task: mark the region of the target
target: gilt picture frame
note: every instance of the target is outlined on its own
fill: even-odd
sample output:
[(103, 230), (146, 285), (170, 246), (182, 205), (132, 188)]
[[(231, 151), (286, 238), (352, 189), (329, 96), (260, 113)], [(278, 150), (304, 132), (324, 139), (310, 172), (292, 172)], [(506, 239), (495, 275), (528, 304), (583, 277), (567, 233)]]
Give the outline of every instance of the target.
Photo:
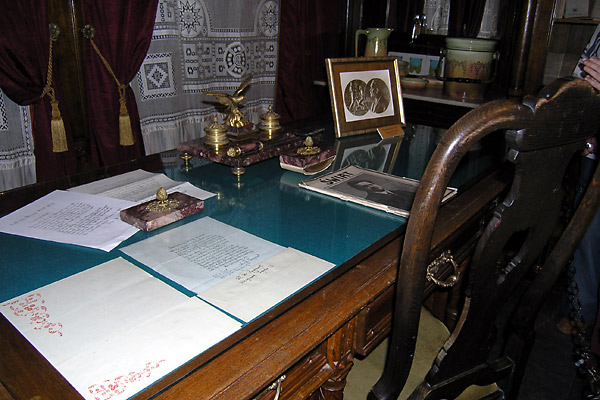
[(405, 124), (405, 119), (397, 57), (362, 57), (360, 58), (350, 58), (326, 59), (327, 74), (336, 136), (337, 138), (374, 131), (379, 127)]

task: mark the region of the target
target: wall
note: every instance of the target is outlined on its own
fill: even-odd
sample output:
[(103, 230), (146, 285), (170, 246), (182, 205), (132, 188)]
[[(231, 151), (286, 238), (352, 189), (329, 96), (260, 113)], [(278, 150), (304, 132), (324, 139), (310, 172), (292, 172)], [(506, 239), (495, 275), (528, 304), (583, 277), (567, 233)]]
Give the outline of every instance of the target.
[(559, 20), (554, 23), (552, 30), (546, 61), (543, 84), (546, 84), (559, 77), (571, 75), (586, 45), (594, 32), (596, 25), (593, 21), (589, 21), (578, 23), (566, 20)]

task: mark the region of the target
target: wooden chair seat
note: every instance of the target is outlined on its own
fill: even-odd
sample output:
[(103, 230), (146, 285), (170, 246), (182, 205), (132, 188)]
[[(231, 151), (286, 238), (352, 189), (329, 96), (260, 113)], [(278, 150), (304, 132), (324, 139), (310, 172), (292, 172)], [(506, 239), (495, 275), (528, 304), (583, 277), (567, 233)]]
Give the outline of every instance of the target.
[[(410, 395), (424, 379), (439, 351), (450, 335), (450, 330), (426, 308), (422, 307), (419, 325), (419, 335), (416, 342), (415, 355), (411, 369), (405, 385), (398, 398), (400, 400), (408, 399)], [(344, 400), (365, 400), (369, 390), (377, 381), (383, 371), (389, 340), (386, 339), (381, 343), (365, 359), (355, 359), (354, 364), (347, 378), (347, 384), (344, 391)], [(471, 385), (456, 399), (461, 400), (470, 400), (479, 399), (497, 392), (498, 387), (495, 383), (484, 386)]]

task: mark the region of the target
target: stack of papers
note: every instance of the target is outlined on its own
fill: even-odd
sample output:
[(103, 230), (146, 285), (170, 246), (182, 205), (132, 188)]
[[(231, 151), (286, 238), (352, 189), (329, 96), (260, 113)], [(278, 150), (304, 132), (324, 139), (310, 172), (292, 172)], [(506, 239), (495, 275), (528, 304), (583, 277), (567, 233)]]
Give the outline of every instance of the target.
[(168, 193), (178, 191), (203, 200), (215, 194), (197, 188), (190, 184), (173, 181), (163, 174), (155, 174), (140, 170), (131, 172), (73, 188), (68, 191), (57, 190), (0, 219), (0, 232), (63, 243), (73, 244), (110, 251), (139, 230), (135, 227), (122, 221), (119, 216), (119, 212), (134, 205), (154, 198), (159, 187), (165, 187)]
[(201, 298), (244, 322), (250, 321), (284, 300), (334, 267), (334, 264), (291, 248), (285, 248), (205, 216), (200, 219), (120, 249), (126, 254), (195, 293)]
[(136, 170), (130, 172), (82, 185), (69, 189), (69, 191), (81, 193), (93, 194), (140, 203), (155, 199), (158, 188), (163, 187), (168, 193), (179, 192), (184, 193), (202, 200), (209, 198), (216, 194), (198, 188), (192, 185), (188, 182), (178, 182), (168, 178), (165, 174), (152, 173), (142, 170)]
[(79, 245), (109, 251), (134, 234), (138, 229), (120, 220), (118, 211), (133, 206), (134, 202), (93, 195), (57, 190), (0, 219), (0, 232), (57, 242)]

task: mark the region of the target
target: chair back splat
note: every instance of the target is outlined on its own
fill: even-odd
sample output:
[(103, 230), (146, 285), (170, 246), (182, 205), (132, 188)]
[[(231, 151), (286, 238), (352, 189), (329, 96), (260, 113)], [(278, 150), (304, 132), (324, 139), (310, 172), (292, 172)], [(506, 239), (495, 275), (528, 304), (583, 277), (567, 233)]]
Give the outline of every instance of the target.
[[(436, 358), (424, 381), (409, 398), (454, 398), (471, 384), (486, 385), (504, 378), (504, 382), (519, 383), (518, 377), (513, 379), (516, 355), (489, 361), (489, 356), (497, 335), (495, 321), (502, 307), (531, 268), (539, 260), (560, 217), (565, 193), (563, 181), (568, 165), (584, 148), (586, 140), (596, 135), (600, 126), (600, 97), (588, 83), (581, 80), (564, 78), (552, 82), (536, 96), (528, 96), (521, 102), (514, 100), (496, 100), (472, 110), (453, 125), (442, 138), (429, 162), (416, 195), (408, 223), (398, 273), (392, 333), (384, 372), (369, 394), (369, 399), (386, 400), (396, 399), (405, 384), (413, 359), (434, 227), (442, 195), (460, 160), (474, 144), (492, 132), (505, 131), (507, 161), (514, 165), (512, 184), (505, 197), (497, 206), (476, 247), (468, 271), (464, 306), (458, 323)], [(536, 314), (545, 296), (558, 276), (565, 263), (549, 263), (550, 267), (544, 267), (534, 280), (545, 279), (545, 283), (532, 292), (528, 292), (529, 314)], [(578, 241), (571, 238), (564, 251), (572, 251)], [(531, 323), (534, 317), (521, 315), (519, 319)], [(589, 206), (591, 202), (583, 200), (581, 206)], [(578, 229), (579, 238), (584, 230)]]

